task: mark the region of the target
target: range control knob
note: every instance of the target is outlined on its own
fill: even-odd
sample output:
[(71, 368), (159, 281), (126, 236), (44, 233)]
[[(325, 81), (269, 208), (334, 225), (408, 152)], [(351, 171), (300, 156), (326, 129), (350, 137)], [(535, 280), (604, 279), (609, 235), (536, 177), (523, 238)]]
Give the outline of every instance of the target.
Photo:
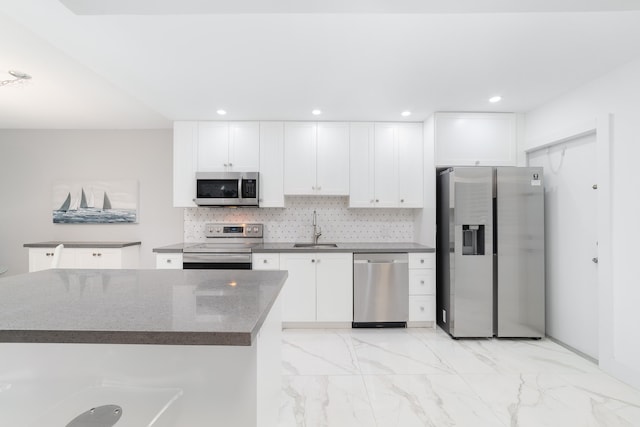
[(257, 233), (259, 230), (260, 229), (256, 226), (254, 226), (252, 230), (252, 231)]

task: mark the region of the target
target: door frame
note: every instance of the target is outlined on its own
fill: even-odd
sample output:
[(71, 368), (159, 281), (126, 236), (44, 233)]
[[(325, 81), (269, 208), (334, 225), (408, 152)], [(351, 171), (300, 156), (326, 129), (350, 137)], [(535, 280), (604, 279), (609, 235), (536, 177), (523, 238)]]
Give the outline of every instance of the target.
[(598, 263), (597, 274), (598, 324), (598, 363), (604, 370), (616, 371), (614, 340), (614, 306), (612, 277), (611, 236), (611, 147), (613, 114), (604, 114), (586, 122), (577, 123), (554, 133), (530, 142), (525, 152), (527, 166), (529, 162), (529, 153), (554, 146), (585, 136), (595, 134), (596, 138), (597, 196), (597, 225), (596, 232), (598, 245), (597, 250)]

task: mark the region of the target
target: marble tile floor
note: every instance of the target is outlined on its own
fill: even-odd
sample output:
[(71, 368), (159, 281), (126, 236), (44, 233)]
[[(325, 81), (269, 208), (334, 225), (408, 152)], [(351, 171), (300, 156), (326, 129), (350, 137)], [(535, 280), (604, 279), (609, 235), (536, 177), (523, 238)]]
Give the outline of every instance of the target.
[(341, 427), (411, 427), (415, 426), (524, 427), (640, 426), (640, 392), (604, 373), (593, 363), (548, 340), (504, 340), (490, 339), (452, 340), (443, 330), (428, 328), (380, 329), (284, 330), (283, 335), (283, 390), (279, 418), (279, 427), (313, 427), (318, 426)]

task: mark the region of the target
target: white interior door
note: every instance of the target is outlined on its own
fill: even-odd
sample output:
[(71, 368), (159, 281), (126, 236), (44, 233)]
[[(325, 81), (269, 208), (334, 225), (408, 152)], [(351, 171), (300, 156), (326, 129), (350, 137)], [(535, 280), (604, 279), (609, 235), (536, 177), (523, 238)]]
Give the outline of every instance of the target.
[(594, 358), (598, 359), (598, 336), (597, 265), (593, 260), (597, 255), (597, 191), (593, 189), (597, 177), (596, 162), (596, 134), (591, 134), (527, 154), (529, 166), (540, 166), (544, 167), (545, 193), (546, 293), (546, 329), (548, 335)]

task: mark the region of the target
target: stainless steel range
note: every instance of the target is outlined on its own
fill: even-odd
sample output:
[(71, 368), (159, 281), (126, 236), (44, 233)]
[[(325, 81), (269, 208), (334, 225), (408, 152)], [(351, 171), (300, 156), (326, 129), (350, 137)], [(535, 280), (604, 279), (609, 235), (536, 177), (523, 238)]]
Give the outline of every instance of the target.
[(251, 269), (252, 263), (252, 256), (251, 251), (254, 246), (263, 243), (263, 224), (258, 224), (206, 223), (205, 235), (208, 242), (185, 247), (183, 251), (183, 269)]

